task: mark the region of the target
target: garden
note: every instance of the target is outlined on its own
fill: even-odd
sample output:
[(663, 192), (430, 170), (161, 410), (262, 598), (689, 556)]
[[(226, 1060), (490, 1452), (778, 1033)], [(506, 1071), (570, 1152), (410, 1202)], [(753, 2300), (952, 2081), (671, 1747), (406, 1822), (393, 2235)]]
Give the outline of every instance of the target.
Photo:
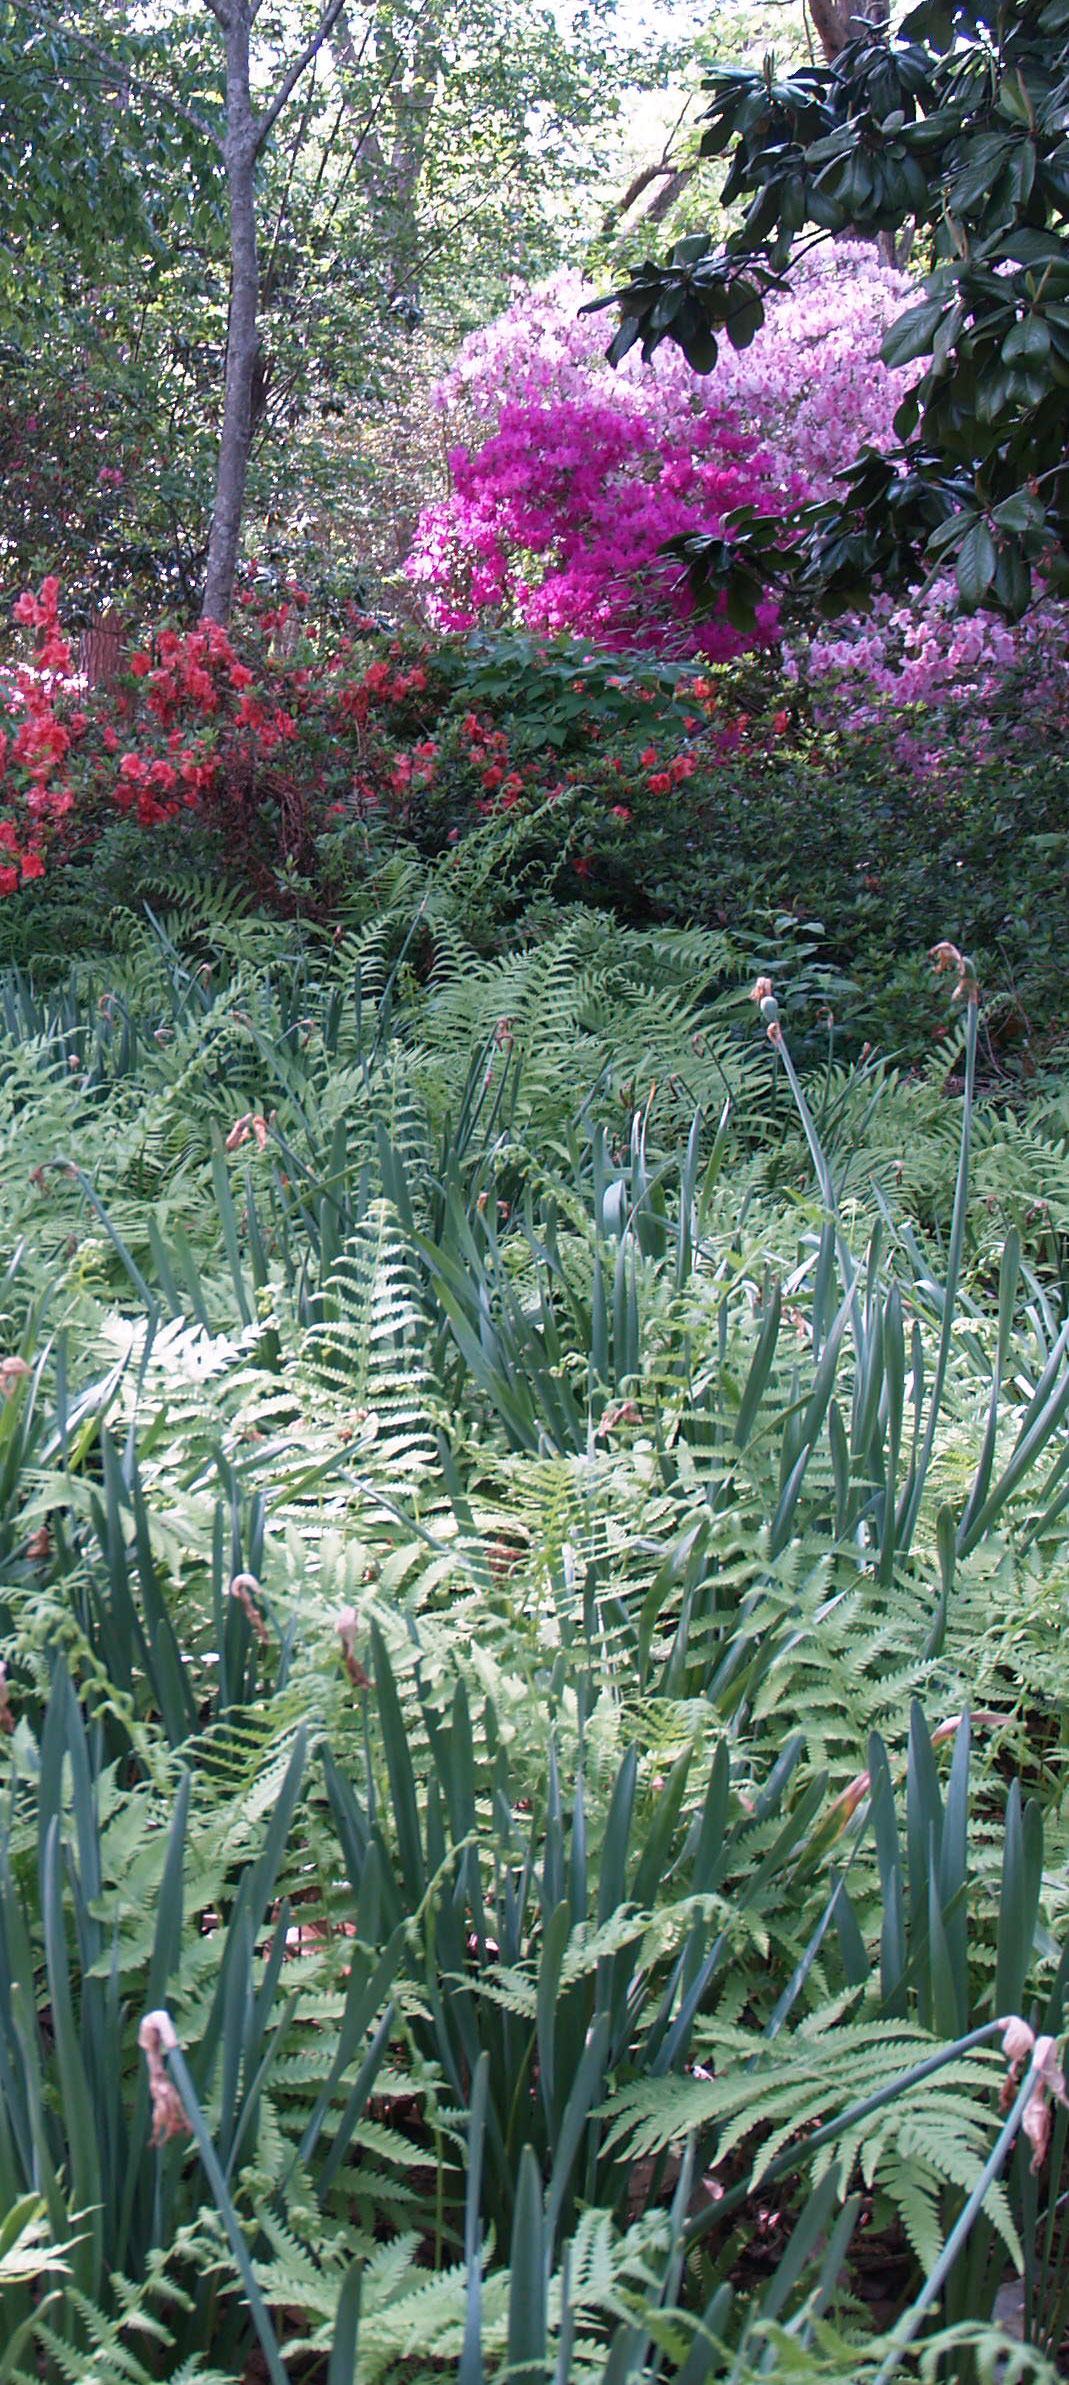
[[(551, 29), (517, 3), (501, 51), (479, 10), (328, 8), (260, 25), (246, 0), (143, 11), (0, 4), (0, 2385), (1053, 2385), (1069, 2371), (1069, 1000), (1069, 479), (1069, 57), (1062, 0), (866, 24), (814, 11), (822, 56), (780, 68), (741, 15), (731, 53), (610, 51), (606, 28)], [(628, 85), (692, 77), (694, 126), (636, 185), (681, 193), (614, 237), (593, 168)]]

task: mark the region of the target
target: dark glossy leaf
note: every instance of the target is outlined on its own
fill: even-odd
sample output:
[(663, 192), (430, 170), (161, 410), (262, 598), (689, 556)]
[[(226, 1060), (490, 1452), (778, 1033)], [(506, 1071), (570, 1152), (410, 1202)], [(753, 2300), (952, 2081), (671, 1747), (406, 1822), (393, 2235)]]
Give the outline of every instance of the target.
[(994, 540), (986, 521), (980, 520), (974, 522), (964, 535), (955, 559), (955, 575), (963, 604), (971, 611), (983, 602), (994, 580), (998, 558)]

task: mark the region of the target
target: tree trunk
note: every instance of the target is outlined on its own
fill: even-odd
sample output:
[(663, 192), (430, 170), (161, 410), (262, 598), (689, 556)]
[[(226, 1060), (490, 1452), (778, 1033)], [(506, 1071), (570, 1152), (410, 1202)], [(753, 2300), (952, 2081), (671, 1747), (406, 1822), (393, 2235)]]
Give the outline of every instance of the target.
[(809, 14), (827, 62), (832, 63), (846, 45), (867, 29), (878, 30), (887, 27), (890, 13), (889, 0), (809, 0)]
[(224, 152), (230, 212), (231, 278), (223, 417), (214, 508), (209, 541), (202, 618), (225, 624), (230, 615), (237, 564), (254, 409), (254, 391), (259, 353), (258, 315), (259, 285), (254, 190), (259, 130), (251, 99), (249, 74), (250, 18), (246, 0), (231, 0), (225, 23), (227, 62), (227, 126)]
[[(808, 13), (828, 64), (832, 64), (843, 49), (866, 30), (877, 32), (886, 30), (890, 19), (890, 0), (808, 0)], [(868, 231), (854, 232), (848, 230), (837, 237), (858, 240), (867, 244), (874, 242), (882, 262), (892, 266), (896, 263), (894, 234), (883, 230), (874, 236)]]

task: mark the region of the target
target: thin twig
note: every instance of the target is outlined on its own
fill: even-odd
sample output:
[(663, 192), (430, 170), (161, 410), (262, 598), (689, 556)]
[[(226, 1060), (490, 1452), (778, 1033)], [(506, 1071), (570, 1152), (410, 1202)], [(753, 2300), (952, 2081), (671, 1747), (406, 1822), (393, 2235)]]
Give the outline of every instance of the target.
[(261, 152), (278, 118), (309, 63), (316, 55), (341, 13), (345, 0), (329, 0), (329, 4), (301, 53), (285, 76), (274, 97), (259, 120), (255, 145), (256, 155)]

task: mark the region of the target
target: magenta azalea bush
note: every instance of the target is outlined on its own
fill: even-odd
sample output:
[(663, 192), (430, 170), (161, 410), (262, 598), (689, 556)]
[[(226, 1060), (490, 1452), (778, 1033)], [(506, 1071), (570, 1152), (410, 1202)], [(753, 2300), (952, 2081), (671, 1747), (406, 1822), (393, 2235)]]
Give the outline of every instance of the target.
[[(502, 404), (496, 430), (481, 447), (453, 452), (451, 495), (423, 515), (407, 570), (424, 588), (434, 626), (450, 631), (473, 627), (487, 615), (513, 620), (548, 636), (572, 633), (611, 649), (634, 648), (726, 660), (744, 644), (724, 618), (695, 619), (685, 573), (657, 552), (666, 540), (699, 526), (720, 522), (732, 508), (746, 503), (775, 512), (785, 494), (770, 460), (721, 408), (703, 407), (657, 429), (627, 391), (591, 391), (576, 398)], [(759, 615), (759, 633), (768, 639), (776, 626), (771, 603)]]
[[(733, 507), (747, 503), (771, 514), (807, 496), (824, 497), (863, 445), (891, 446), (895, 412), (918, 367), (889, 370), (879, 359), (883, 334), (913, 294), (908, 277), (882, 264), (871, 244), (839, 242), (817, 250), (792, 269), (790, 288), (769, 297), (765, 326), (738, 355), (725, 345), (713, 376), (695, 377), (677, 350), (662, 347), (648, 366), (634, 349), (615, 372), (605, 362), (605, 317), (579, 313), (592, 291), (573, 273), (521, 292), (499, 320), (468, 338), (435, 393), (449, 445), (450, 492), (421, 517), (407, 569), (436, 628), (517, 623), (538, 633), (571, 632), (607, 645), (727, 660), (743, 642), (723, 617), (694, 618), (684, 577), (656, 551), (664, 541), (692, 529), (716, 530)], [(869, 613), (822, 627), (783, 654), (787, 675), (804, 681), (822, 719), (862, 723), (887, 707), (973, 699), (977, 706), (1017, 670), (1066, 686), (1064, 607), (1042, 604), (1016, 629), (992, 614), (961, 617), (952, 580), (940, 579), (908, 604), (879, 598)], [(776, 611), (770, 602), (759, 616), (759, 638), (776, 638)]]

